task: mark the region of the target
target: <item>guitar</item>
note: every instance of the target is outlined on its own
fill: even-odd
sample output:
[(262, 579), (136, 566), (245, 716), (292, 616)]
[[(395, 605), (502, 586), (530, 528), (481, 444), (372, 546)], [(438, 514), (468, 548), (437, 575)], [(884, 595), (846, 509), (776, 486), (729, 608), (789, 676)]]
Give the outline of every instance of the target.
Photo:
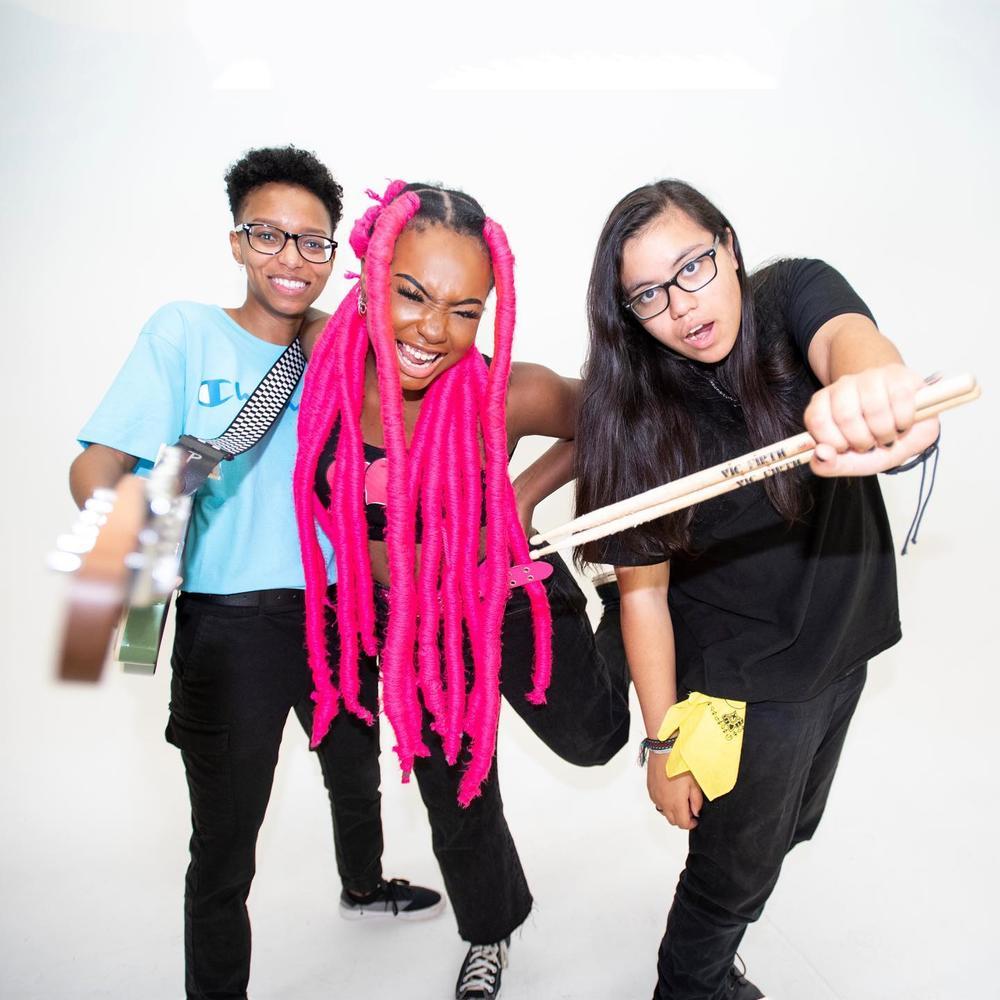
[(100, 678), (111, 638), (117, 628), (114, 656), (126, 672), (153, 674), (170, 598), (178, 584), (181, 553), (193, 499), (182, 492), (184, 466), (192, 455), (182, 447), (164, 447), (148, 479), (128, 474), (112, 490), (100, 489), (86, 502), (71, 533), (58, 538), (56, 551), (49, 557), (49, 567), (69, 574), (67, 611), (57, 672), (60, 679), (95, 682)]
[(100, 677), (114, 623), (126, 601), (130, 606), (119, 630), (115, 656), (129, 672), (154, 673), (169, 597), (177, 586), (181, 552), (193, 496), (207, 477), (217, 475), (217, 465), (250, 449), (263, 438), (285, 408), (305, 370), (306, 359), (297, 335), (273, 364), (220, 437), (207, 440), (184, 434), (175, 446), (163, 447), (148, 480), (126, 475), (114, 490), (100, 490), (86, 503), (73, 532), (61, 538), (49, 561), (50, 567), (71, 573), (68, 611), (58, 670), (60, 678), (93, 681)]

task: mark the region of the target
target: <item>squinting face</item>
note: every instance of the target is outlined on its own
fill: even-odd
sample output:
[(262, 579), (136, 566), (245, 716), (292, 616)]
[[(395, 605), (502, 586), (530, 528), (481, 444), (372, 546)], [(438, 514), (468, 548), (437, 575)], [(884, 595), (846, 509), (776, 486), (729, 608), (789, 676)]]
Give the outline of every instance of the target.
[[(705, 363), (716, 363), (727, 357), (735, 344), (740, 325), (741, 295), (738, 280), (738, 267), (732, 244), (732, 234), (728, 233), (725, 239), (719, 242), (716, 254), (718, 273), (710, 283), (694, 292), (688, 292), (674, 285), (669, 288), (669, 307), (659, 315), (641, 322), (646, 332), (679, 355)], [(624, 243), (622, 257), (621, 282), (625, 298), (630, 300), (648, 288), (668, 281), (694, 259), (712, 248), (714, 235), (681, 210), (669, 209), (644, 230)]]
[[(321, 293), (332, 271), (333, 261), (317, 264), (305, 260), (299, 253), (294, 240), (287, 240), (279, 253), (272, 255), (260, 253), (250, 247), (246, 233), (232, 233), (230, 237), (234, 258), (246, 268), (248, 298), (273, 315), (284, 317), (297, 317), (305, 313)], [(267, 223), (285, 232), (313, 234), (332, 238), (330, 215), (321, 200), (301, 186), (282, 183), (267, 183), (249, 193), (236, 221)]]
[(489, 256), (481, 243), (471, 236), (457, 234), (438, 223), (422, 229), (408, 227), (398, 238), (390, 270), (390, 292), (391, 314), (401, 385), (404, 391), (421, 393), (445, 371), (459, 362), (473, 345), (491, 283), (492, 272)]

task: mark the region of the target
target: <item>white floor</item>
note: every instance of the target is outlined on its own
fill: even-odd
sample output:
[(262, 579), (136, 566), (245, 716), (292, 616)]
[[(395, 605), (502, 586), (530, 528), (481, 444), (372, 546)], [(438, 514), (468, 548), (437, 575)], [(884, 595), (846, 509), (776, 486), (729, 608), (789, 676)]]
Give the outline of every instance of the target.
[[(955, 568), (956, 555), (926, 529), (926, 540), (903, 564), (905, 642), (878, 660), (851, 735), (825, 821), (815, 841), (794, 851), (763, 919), (750, 929), (742, 949), (752, 978), (776, 1000), (946, 1000), (1000, 996), (993, 969), (997, 827), (992, 738), (997, 685), (984, 598)], [(186, 792), (177, 752), (162, 741), (169, 671), (150, 679), (110, 675), (98, 689), (56, 687), (46, 676), (49, 641), (31, 647), (24, 633), (12, 633), (9, 697), (4, 703), (3, 823), (0, 827), (0, 996), (14, 1000), (180, 997), (182, 990), (182, 887), (188, 830)], [(536, 900), (534, 914), (514, 940), (503, 990), (508, 1000), (649, 1000), (656, 949), (684, 849), (683, 835), (667, 827), (649, 806), (631, 748), (602, 771), (575, 770), (549, 755), (506, 707), (502, 725), (501, 774), (508, 814)], [(337, 915), (338, 886), (321, 782), (300, 730), (290, 723), (259, 851), (258, 875), (251, 898), (254, 944), (251, 994), (255, 1000), (315, 1000), (368, 995), (447, 1000), (463, 953), (450, 912), (429, 923), (389, 926), (341, 921)], [(415, 786), (400, 786), (389, 761), (385, 781), (386, 873), (441, 886)], [(59, 583), (40, 576), (31, 597), (54, 606)]]
[[(178, 752), (163, 742), (169, 672), (147, 679), (112, 676), (96, 690), (60, 687), (50, 679), (61, 587), (42, 570), (43, 555), (71, 519), (65, 481), (73, 440), (154, 306), (178, 297), (235, 304), (245, 289), (227, 251), (221, 172), (247, 146), (289, 142), (318, 151), (345, 185), (348, 223), (369, 205), (360, 192), (388, 174), (465, 185), (507, 226), (518, 257), (519, 357), (575, 374), (585, 352), (584, 288), (595, 238), (607, 210), (630, 186), (661, 176), (684, 176), (707, 190), (735, 221), (752, 264), (779, 254), (824, 256), (846, 271), (918, 371), (977, 372), (986, 390), (980, 403), (947, 416), (941, 471), (919, 547), (900, 563), (905, 641), (875, 663), (818, 838), (794, 852), (764, 916), (743, 943), (751, 977), (777, 1000), (977, 1000), (998, 997), (997, 750), (998, 474), (987, 445), (1000, 422), (995, 304), (1000, 20), (996, 3), (810, 2), (578, 5), (419, 5), (302, 3), (276, 19), (272, 3), (9, 0), (0, 4), (5, 156), (0, 217), (19, 242), (2, 267), (6, 379), (0, 401), (5, 450), (0, 543), (0, 1000), (175, 999), (182, 995), (182, 888), (188, 832), (187, 799)], [(685, 844), (651, 809), (631, 749), (600, 772), (578, 772), (553, 759), (508, 712), (502, 723), (501, 772), (510, 821), (538, 904), (512, 949), (504, 1000), (650, 1000), (656, 951)], [(302, 734), (290, 726), (262, 839), (253, 894), (253, 1000), (327, 1000), (369, 996), (448, 1000), (463, 952), (450, 913), (426, 925), (375, 927), (342, 921), (324, 791)], [(415, 787), (402, 787), (385, 763), (386, 872), (440, 885)], [(897, 537), (902, 537), (917, 494), (914, 476), (883, 481)], [(322, 307), (335, 307), (354, 259), (345, 247)], [(166, 219), (190, 226), (190, 251), (179, 252)], [(323, 66), (323, 85), (304, 86), (301, 66)], [(567, 505), (538, 519), (550, 527), (566, 517)]]

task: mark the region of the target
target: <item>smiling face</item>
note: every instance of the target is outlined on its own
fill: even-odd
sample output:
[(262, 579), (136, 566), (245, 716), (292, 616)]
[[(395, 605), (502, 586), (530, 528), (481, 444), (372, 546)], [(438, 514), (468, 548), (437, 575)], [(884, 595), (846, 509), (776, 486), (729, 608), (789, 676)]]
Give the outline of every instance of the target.
[(459, 362), (473, 345), (492, 279), (490, 259), (484, 245), (472, 236), (456, 233), (439, 223), (421, 227), (408, 226), (399, 236), (390, 268), (390, 307), (401, 385), (405, 393), (421, 393), (446, 370)]
[[(741, 295), (738, 279), (738, 266), (733, 248), (731, 231), (720, 241), (716, 253), (717, 275), (710, 283), (692, 293), (673, 285), (669, 290), (669, 305), (663, 313), (641, 323), (646, 332), (678, 354), (707, 364), (724, 360), (732, 350), (739, 332), (741, 312)], [(621, 282), (625, 298), (630, 300), (648, 288), (668, 281), (692, 261), (712, 247), (715, 237), (682, 210), (671, 208), (659, 216), (645, 229), (624, 243), (622, 251)]]
[[(279, 253), (272, 255), (261, 253), (250, 247), (246, 233), (237, 232), (230, 235), (233, 256), (239, 263), (245, 265), (247, 281), (247, 307), (258, 308), (273, 316), (287, 319), (302, 316), (321, 293), (332, 271), (333, 261), (320, 264), (308, 262), (300, 255), (294, 240), (287, 240)], [(282, 183), (268, 183), (251, 191), (245, 200), (236, 223), (266, 223), (286, 232), (319, 235), (332, 239), (331, 219), (322, 201), (303, 187)]]

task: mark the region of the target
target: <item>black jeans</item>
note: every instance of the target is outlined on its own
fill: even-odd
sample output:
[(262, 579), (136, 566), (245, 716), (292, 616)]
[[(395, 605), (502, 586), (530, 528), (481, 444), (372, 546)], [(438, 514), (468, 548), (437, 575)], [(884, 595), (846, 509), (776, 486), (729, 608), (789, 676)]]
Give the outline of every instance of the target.
[(508, 702), (547, 747), (568, 762), (582, 767), (606, 764), (627, 742), (630, 722), (628, 698), (629, 673), (621, 635), (619, 594), (616, 582), (597, 587), (604, 612), (595, 634), (585, 612), (586, 599), (561, 556), (547, 558), (555, 570), (546, 582), (552, 617), (553, 670), (545, 706), (536, 706), (523, 697), (531, 688), (534, 641), (529, 600), (523, 588), (515, 588), (507, 603), (502, 633), (501, 691)]
[[(305, 658), (302, 600), (261, 608), (224, 606), (187, 594), (178, 603), (168, 740), (181, 749), (192, 803), (191, 859), (185, 891), (185, 948), (189, 998), (244, 998), (249, 975), (250, 931), (246, 902), (254, 872), (255, 841), (267, 807), (282, 731), (290, 709), (294, 709), (307, 734), (312, 726), (312, 683)], [(602, 588), (608, 606), (596, 643), (583, 609), (584, 597), (563, 564), (547, 582), (553, 611), (555, 665), (548, 706), (534, 707), (522, 697), (531, 685), (531, 618), (524, 592), (512, 594), (504, 627), (503, 687), (509, 699), (537, 733), (561, 756), (580, 764), (603, 763), (626, 741), (628, 728), (627, 676), (618, 623), (616, 587)], [(466, 810), (456, 804), (460, 769), (446, 766), (439, 739), (425, 727), (424, 738), (433, 755), (416, 760), (414, 773), (431, 822), (433, 844), (463, 939), (484, 944), (504, 938), (526, 918), (532, 901), (502, 809), (495, 765), (481, 795)], [(380, 809), (379, 732), (341, 709), (317, 752), (331, 804), (338, 869), (345, 888), (365, 893), (381, 879), (382, 830)], [(362, 664), (362, 701), (374, 710), (377, 696), (377, 666), (369, 659)], [(332, 619), (328, 633), (332, 662), (336, 661), (337, 633)]]
[[(185, 948), (187, 997), (192, 998), (245, 998), (250, 962), (250, 927), (246, 903), (254, 873), (257, 835), (268, 803), (282, 732), (290, 709), (294, 709), (308, 734), (312, 717), (311, 680), (305, 657), (302, 597), (258, 608), (221, 606), (184, 593), (178, 601), (172, 665), (171, 710), (165, 737), (182, 751), (192, 809), (191, 861), (185, 883)], [(334, 811), (333, 829), (338, 865), (346, 887), (364, 891), (376, 885), (381, 875), (382, 830), (378, 817), (380, 799), (378, 758), (371, 751), (372, 729), (342, 711), (334, 721), (332, 735), (317, 752)]]
[(718, 1000), (723, 996), (724, 982), (748, 923), (757, 920), (776, 883), (785, 855), (798, 843), (810, 839), (821, 819), (846, 734), (867, 676), (864, 665), (808, 701), (791, 703), (763, 702), (748, 704), (743, 748), (737, 784), (731, 792), (703, 805), (698, 826), (689, 833), (689, 854), (678, 884), (659, 951), (658, 982), (653, 1000)]

